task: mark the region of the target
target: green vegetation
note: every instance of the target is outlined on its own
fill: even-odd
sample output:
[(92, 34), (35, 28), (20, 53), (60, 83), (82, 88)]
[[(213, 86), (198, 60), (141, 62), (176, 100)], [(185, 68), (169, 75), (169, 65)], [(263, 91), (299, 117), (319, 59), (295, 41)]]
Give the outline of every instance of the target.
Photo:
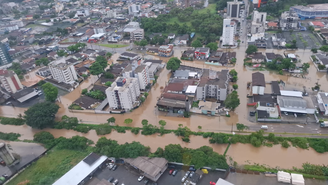
[(125, 119), (124, 122), (126, 124), (130, 124), (134, 121), (132, 119), (128, 118), (129, 119)]
[(214, 42), (211, 42), (207, 44), (206, 47), (210, 48), (211, 51), (217, 51), (218, 47), (218, 43)]
[(90, 73), (93, 75), (97, 75), (97, 76), (102, 73), (103, 73), (105, 68), (108, 66), (108, 62), (106, 58), (102, 56), (97, 56), (96, 59), (95, 63), (92, 64), (90, 68)]
[(198, 101), (194, 101), (192, 104), (192, 107), (194, 107), (198, 108), (199, 106), (199, 99)]
[(155, 18), (141, 18), (141, 25), (144, 29), (146, 33), (168, 33), (172, 32), (180, 34), (192, 33), (193, 32), (197, 33), (202, 37), (199, 37), (203, 43), (207, 43), (214, 42), (219, 39), (222, 34), (222, 17), (216, 14), (214, 10), (214, 5), (211, 5), (205, 9), (201, 10), (195, 10), (191, 7), (182, 10), (177, 8), (172, 9), (168, 14), (162, 14)]
[(82, 110), (84, 109), (79, 106), (80, 105), (73, 104), (72, 103), (69, 107), (69, 109), (74, 110)]
[(0, 132), (0, 139), (3, 140), (15, 141), (19, 139), (18, 138), (22, 135), (15, 133), (11, 133), (13, 132), (9, 133), (6, 133)]
[(235, 69), (232, 69), (232, 71), (231, 69), (229, 73), (232, 78), (231, 82), (232, 81), (233, 82), (237, 82), (238, 78), (238, 76), (237, 78), (238, 74)]
[(278, 71), (286, 69), (288, 70), (291, 69), (295, 69), (296, 66), (294, 62), (289, 58), (285, 58), (283, 59), (275, 59), (271, 62), (268, 62), (266, 65), (266, 66), (268, 69)]
[(249, 45), (246, 50), (246, 52), (248, 55), (254, 53), (258, 51), (258, 48), (254, 45)]
[(88, 151), (68, 150), (60, 150), (56, 148), (46, 153), (47, 154), (28, 167), (21, 173), (10, 181), (7, 185), (15, 185), (23, 183), (26, 184), (26, 183), (30, 184), (39, 185), (50, 184), (54, 183), (57, 179), (63, 175), (79, 162), (90, 153)]
[(198, 40), (196, 40), (192, 42), (191, 45), (191, 46), (195, 48), (200, 47), (202, 47), (203, 46), (201, 42)]
[(170, 61), (168, 61), (166, 66), (167, 70), (171, 70), (173, 71), (177, 70), (180, 66), (181, 62), (177, 57), (173, 57), (168, 60)]
[(68, 49), (70, 51), (74, 53), (79, 51), (86, 47), (87, 45), (84, 43), (79, 43), (72, 45), (68, 46), (67, 50)]
[(0, 124), (7, 125), (23, 125), (25, 124), (25, 120), (21, 118), (12, 118), (4, 117), (0, 117)]
[(116, 119), (113, 117), (110, 118), (106, 120), (108, 121), (106, 122), (111, 123), (115, 123)]
[(126, 47), (129, 45), (115, 44), (97, 44), (97, 45), (110, 48), (121, 48)]
[(45, 99), (48, 101), (53, 102), (57, 99), (58, 93), (58, 88), (50, 83), (49, 82), (44, 84), (43, 83), (42, 88), (43, 90), (45, 95)]
[(243, 124), (237, 123), (236, 126), (238, 131), (243, 131), (249, 129), (249, 127)]
[(106, 98), (106, 94), (99, 90), (93, 90), (89, 92), (84, 95), (91, 97), (95, 99), (101, 100), (105, 100)]
[(237, 107), (239, 106), (240, 102), (239, 97), (237, 93), (237, 91), (233, 91), (232, 93), (228, 94), (228, 95), (225, 101), (224, 102), (225, 107), (230, 109), (233, 110)]
[(37, 60), (36, 59), (35, 63), (38, 67), (39, 66), (42, 64), (42, 65), (46, 66), (51, 62), (47, 59), (49, 58), (42, 58)]
[(43, 103), (38, 103), (29, 108), (25, 113), (24, 119), (26, 120), (26, 124), (34, 128), (42, 129), (47, 127), (51, 127), (54, 125), (55, 121), (54, 122), (55, 116), (59, 108), (60, 107), (56, 104), (49, 102), (41, 102)]

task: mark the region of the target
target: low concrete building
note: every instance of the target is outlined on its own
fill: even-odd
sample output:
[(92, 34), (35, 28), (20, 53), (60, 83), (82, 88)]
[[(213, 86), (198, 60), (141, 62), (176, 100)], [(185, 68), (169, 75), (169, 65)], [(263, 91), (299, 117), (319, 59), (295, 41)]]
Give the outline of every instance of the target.
[(38, 95), (38, 91), (37, 93), (33, 88), (27, 88), (23, 89), (19, 91), (18, 91), (12, 95), (13, 98), (21, 103), (22, 103)]
[(131, 60), (136, 60), (140, 58), (141, 57), (137, 54), (135, 53), (125, 52), (121, 54), (120, 57), (122, 59), (127, 59), (133, 61)]
[(158, 55), (164, 57), (171, 57), (173, 54), (173, 45), (162, 45), (164, 46), (160, 46), (158, 50)]
[(138, 170), (141, 175), (143, 175), (152, 181), (155, 182), (160, 178), (163, 173), (164, 173), (168, 166), (168, 161), (164, 158), (160, 158), (156, 157), (152, 158), (146, 157), (138, 157), (136, 158), (132, 158), (124, 159), (124, 164), (137, 170)]
[(256, 53), (252, 55), (251, 54), (252, 62), (253, 63), (263, 63), (265, 60), (265, 56), (261, 53)]
[(328, 114), (328, 93), (324, 92), (319, 92), (317, 95), (317, 102), (319, 106), (320, 113), (322, 113), (322, 114), (327, 116)]
[(298, 114), (314, 114), (316, 110), (310, 97), (301, 97), (283, 96), (277, 96), (277, 102), (279, 106), (281, 112), (295, 113)]
[(264, 95), (265, 85), (265, 79), (264, 74), (260, 73), (261, 72), (257, 72), (252, 74), (252, 94), (255, 95), (253, 94), (260, 95)]

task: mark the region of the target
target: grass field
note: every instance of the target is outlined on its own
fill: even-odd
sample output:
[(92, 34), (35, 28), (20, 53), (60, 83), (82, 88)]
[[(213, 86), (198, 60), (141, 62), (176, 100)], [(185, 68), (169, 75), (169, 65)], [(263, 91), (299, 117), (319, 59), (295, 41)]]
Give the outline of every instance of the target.
[[(207, 13), (208, 10), (210, 10), (211, 14), (215, 14), (216, 12), (216, 5), (214, 4), (209, 4), (208, 7), (204, 8), (205, 9), (196, 10), (194, 11), (199, 11), (197, 12), (204, 14), (202, 13)], [(184, 22), (178, 21), (180, 20), (176, 17), (172, 17), (172, 18), (165, 22), (168, 24), (174, 24), (174, 22), (175, 22), (180, 25), (184, 24), (185, 23), (189, 26), (191, 26), (191, 22), (190, 21)]]
[(50, 184), (54, 183), (57, 179), (63, 175), (84, 158), (88, 155), (88, 152), (83, 151), (65, 150), (52, 149), (46, 155), (42, 157), (30, 166), (26, 168), (26, 169), (7, 184), (8, 185), (18, 185), (16, 184), (24, 185), (28, 184), (39, 185)]
[(129, 45), (115, 44), (97, 44), (100, 46), (111, 48), (121, 48), (129, 46)]

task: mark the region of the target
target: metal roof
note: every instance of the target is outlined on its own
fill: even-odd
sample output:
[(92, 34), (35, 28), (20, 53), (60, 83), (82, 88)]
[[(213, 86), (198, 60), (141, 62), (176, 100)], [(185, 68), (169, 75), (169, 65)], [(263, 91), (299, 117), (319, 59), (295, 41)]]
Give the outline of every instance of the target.
[(284, 90), (280, 90), (280, 94), (283, 96), (298, 97), (302, 97), (302, 92), (300, 91), (292, 91)]
[(103, 162), (107, 160), (107, 158), (106, 156), (102, 156), (100, 157), (91, 164), (90, 165), (83, 161), (86, 159), (91, 155), (93, 154), (91, 152), (91, 154), (87, 156), (84, 160), (81, 161), (69, 171), (54, 183), (52, 184), (55, 185), (77, 185), (83, 180), (92, 172), (100, 166)]

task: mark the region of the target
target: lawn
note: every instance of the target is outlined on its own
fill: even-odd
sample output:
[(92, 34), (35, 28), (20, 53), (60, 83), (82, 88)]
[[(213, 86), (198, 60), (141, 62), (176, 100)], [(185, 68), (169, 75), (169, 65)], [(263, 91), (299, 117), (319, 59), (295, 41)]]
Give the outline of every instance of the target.
[(28, 184), (39, 185), (50, 184), (54, 183), (57, 179), (63, 175), (84, 158), (88, 155), (88, 152), (83, 151), (68, 150), (64, 150), (52, 149), (52, 150), (28, 167), (21, 173), (8, 183), (6, 185), (18, 185), (16, 184), (24, 185)]
[(130, 45), (116, 44), (97, 44), (100, 46), (111, 48), (121, 48), (129, 46)]
[(216, 4), (209, 4), (207, 7), (198, 11), (200, 13), (207, 13), (207, 9), (208, 11), (209, 9), (211, 14), (216, 14)]

